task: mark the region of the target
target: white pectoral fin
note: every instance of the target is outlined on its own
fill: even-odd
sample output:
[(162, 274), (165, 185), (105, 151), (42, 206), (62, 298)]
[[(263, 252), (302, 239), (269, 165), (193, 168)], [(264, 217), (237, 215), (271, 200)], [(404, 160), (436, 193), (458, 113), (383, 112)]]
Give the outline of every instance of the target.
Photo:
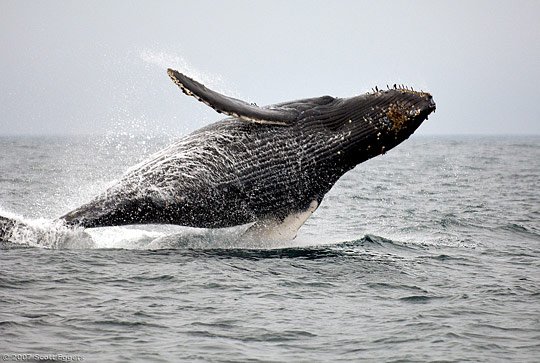
[(256, 222), (243, 234), (242, 238), (252, 240), (275, 241), (280, 241), (291, 240), (295, 238), (299, 229), (318, 207), (318, 203), (317, 200), (313, 200), (305, 211), (297, 212), (290, 214), (282, 220), (274, 219), (261, 220)]

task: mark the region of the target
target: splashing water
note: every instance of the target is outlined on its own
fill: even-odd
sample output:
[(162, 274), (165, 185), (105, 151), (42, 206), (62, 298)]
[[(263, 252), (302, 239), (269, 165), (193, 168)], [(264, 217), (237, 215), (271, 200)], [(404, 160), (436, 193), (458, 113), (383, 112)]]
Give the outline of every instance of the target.
[(148, 49), (144, 49), (139, 52), (139, 56), (141, 60), (150, 65), (158, 67), (161, 73), (164, 69), (172, 68), (185, 74), (186, 74), (218, 92), (226, 94), (235, 97), (241, 97), (236, 90), (228, 88), (222, 76), (217, 74), (208, 73), (197, 69), (188, 62), (183, 57), (162, 51), (155, 51)]
[(156, 52), (148, 49), (144, 49), (139, 54), (141, 60), (148, 64), (156, 66), (161, 70), (164, 70), (168, 68), (174, 68), (186, 74), (190, 74), (193, 78), (199, 79), (205, 83), (214, 86), (222, 84), (223, 80), (221, 76), (215, 75), (200, 71), (195, 68), (183, 58), (179, 56), (167, 53), (162, 51)]
[(53, 221), (44, 219), (26, 219), (18, 217), (14, 219), (15, 225), (7, 237), (8, 241), (15, 244), (28, 246), (55, 249), (84, 249), (93, 248), (95, 245), (90, 235), (82, 228), (75, 228), (65, 225), (64, 221), (58, 220)]
[(175, 249), (261, 249), (284, 248), (313, 245), (314, 240), (290, 241), (270, 241), (244, 238), (243, 235), (251, 224), (219, 229), (196, 228), (170, 225), (137, 225), (96, 228), (86, 229), (67, 225), (61, 220), (50, 220), (42, 218), (34, 219), (18, 216), (8, 212), (0, 210), (0, 214), (15, 222), (15, 226), (5, 238), (6, 241), (15, 245), (51, 249), (125, 249), (148, 250)]

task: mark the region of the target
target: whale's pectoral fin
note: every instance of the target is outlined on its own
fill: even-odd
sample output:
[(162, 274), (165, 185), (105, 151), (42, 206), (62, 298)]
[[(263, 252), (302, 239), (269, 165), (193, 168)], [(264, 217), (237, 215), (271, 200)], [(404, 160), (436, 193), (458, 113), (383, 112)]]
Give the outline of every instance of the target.
[(313, 200), (307, 209), (304, 211), (292, 213), (282, 219), (268, 219), (255, 222), (242, 236), (243, 239), (268, 241), (291, 240), (295, 238), (299, 229), (304, 223), (313, 213), (317, 208), (319, 204), (317, 200)]
[(226, 96), (209, 89), (200, 83), (175, 70), (168, 69), (168, 74), (173, 81), (177, 84), (186, 95), (191, 96), (211, 107), (219, 113), (223, 113), (230, 116), (239, 118), (243, 120), (257, 123), (281, 125), (286, 125), (292, 123), (298, 116), (299, 112), (293, 109), (279, 106), (264, 108), (259, 107), (241, 100)]

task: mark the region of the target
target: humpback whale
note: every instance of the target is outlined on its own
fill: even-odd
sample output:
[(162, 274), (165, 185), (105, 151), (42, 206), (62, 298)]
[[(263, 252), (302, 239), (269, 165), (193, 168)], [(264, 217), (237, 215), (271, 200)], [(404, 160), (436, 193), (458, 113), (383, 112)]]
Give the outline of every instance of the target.
[[(208, 228), (220, 228), (252, 223), (245, 235), (273, 239), (292, 239), (305, 221), (319, 206), (325, 195), (342, 175), (364, 161), (388, 151), (408, 138), (436, 108), (434, 100), (429, 93), (395, 85), (384, 90), (375, 89), (362, 95), (346, 98), (326, 96), (296, 100), (262, 107), (218, 93), (177, 71), (168, 68), (168, 75), (182, 91), (209, 106), (226, 118), (195, 131), (129, 169), (116, 183), (87, 203), (59, 217), (68, 226), (88, 228), (136, 224), (169, 224)], [(10, 232), (21, 222), (0, 216), (0, 240), (9, 240)]]

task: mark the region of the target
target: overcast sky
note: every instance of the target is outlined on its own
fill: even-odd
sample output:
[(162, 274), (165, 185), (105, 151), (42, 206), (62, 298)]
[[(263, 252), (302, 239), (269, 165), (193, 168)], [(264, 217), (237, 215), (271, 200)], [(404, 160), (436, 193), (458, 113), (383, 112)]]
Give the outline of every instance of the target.
[(139, 133), (165, 132), (183, 134), (221, 118), (202, 104), (185, 96), (167, 77), (166, 67), (176, 68), (220, 91), (261, 105), (301, 98), (325, 95), (347, 97), (366, 92), (376, 85), (400, 83), (431, 92), (437, 104), (437, 112), (416, 132), (420, 134), (540, 134), (540, 20), (540, 1), (191, 1), (0, 1), (0, 134), (80, 134), (116, 132)]

